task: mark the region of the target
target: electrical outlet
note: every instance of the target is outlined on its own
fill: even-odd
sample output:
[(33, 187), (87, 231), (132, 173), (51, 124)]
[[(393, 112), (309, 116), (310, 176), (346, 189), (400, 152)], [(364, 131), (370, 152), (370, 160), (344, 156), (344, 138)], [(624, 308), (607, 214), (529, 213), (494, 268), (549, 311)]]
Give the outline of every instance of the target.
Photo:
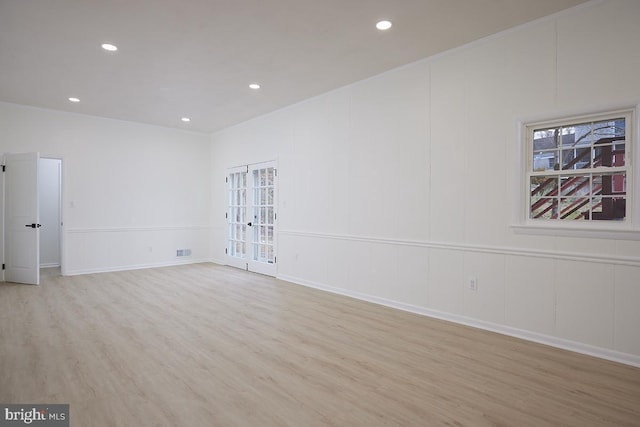
[(468, 289), (472, 291), (477, 291), (478, 289), (478, 282), (476, 277), (469, 277), (468, 282)]

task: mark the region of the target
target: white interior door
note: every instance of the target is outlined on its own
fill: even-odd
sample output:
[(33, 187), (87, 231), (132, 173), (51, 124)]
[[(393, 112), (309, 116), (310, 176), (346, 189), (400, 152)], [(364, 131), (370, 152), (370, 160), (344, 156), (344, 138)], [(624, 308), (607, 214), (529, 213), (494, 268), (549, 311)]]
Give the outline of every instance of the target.
[(39, 153), (25, 153), (23, 154), (7, 154), (5, 158), (5, 217), (6, 221), (5, 236), (5, 245), (6, 263), (5, 280), (10, 282), (30, 284), (39, 284), (39, 229), (38, 184), (38, 175)]
[(248, 224), (247, 216), (248, 200), (248, 184), (247, 180), (248, 170), (247, 166), (229, 169), (227, 176), (228, 200), (227, 218), (228, 226), (228, 238), (226, 252), (227, 257), (226, 262), (228, 265), (244, 269), (248, 269), (247, 258), (247, 240), (248, 236), (247, 232)]
[(277, 169), (274, 161), (249, 166), (250, 199), (249, 218), (249, 233), (250, 241), (248, 263), (248, 270), (272, 276), (276, 276), (276, 221), (277, 217), (276, 210), (276, 191)]
[(228, 228), (227, 264), (262, 274), (275, 276), (277, 272), (276, 264), (277, 234), (277, 171), (275, 162), (267, 162), (230, 169), (227, 177), (228, 191), (228, 210), (227, 214)]

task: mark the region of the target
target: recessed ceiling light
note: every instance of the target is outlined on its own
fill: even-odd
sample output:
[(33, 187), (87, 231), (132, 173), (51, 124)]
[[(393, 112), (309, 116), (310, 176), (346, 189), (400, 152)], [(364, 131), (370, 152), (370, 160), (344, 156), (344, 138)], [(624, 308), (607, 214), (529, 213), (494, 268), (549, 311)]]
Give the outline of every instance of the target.
[(248, 87), (255, 90), (260, 89), (261, 86), (259, 84), (255, 83), (251, 83)]
[(70, 97), (67, 99), (71, 102), (76, 103), (80, 102), (80, 99), (75, 97)]
[(386, 20), (383, 20), (376, 23), (376, 28), (380, 30), (387, 30), (391, 28), (392, 27), (392, 23), (390, 21)]
[(118, 50), (117, 46), (108, 43), (104, 43), (100, 46), (105, 50), (110, 51), (116, 51)]
[(181, 121), (186, 122), (190, 122), (191, 120), (191, 119), (187, 117), (183, 117), (182, 116)]

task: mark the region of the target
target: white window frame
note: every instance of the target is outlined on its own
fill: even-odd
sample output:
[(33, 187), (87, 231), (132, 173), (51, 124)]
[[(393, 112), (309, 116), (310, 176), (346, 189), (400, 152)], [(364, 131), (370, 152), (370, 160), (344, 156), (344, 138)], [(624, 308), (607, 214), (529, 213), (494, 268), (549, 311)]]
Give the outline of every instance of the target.
[[(512, 229), (517, 233), (528, 234), (630, 240), (640, 240), (640, 196), (637, 189), (640, 185), (640, 149), (638, 105), (629, 108), (607, 109), (597, 113), (574, 115), (562, 115), (548, 120), (522, 121), (518, 123), (519, 133), (519, 142), (517, 152), (519, 158), (515, 163), (518, 167), (514, 174), (514, 180), (517, 184), (517, 205), (514, 204)], [(626, 215), (624, 220), (594, 220), (584, 221), (531, 219), (530, 214), (530, 184), (529, 177), (532, 172), (533, 131), (540, 128), (602, 120), (615, 117), (626, 117), (626, 139), (627, 192)]]

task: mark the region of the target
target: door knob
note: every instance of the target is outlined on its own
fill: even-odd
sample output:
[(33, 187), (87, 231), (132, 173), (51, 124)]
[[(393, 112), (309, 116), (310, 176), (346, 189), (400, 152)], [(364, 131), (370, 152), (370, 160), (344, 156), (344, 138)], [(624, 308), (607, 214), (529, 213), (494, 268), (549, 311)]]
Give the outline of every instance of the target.
[(43, 225), (39, 224), (31, 223), (33, 224), (28, 224), (24, 226), (26, 227), (34, 228), (39, 228)]
[(252, 226), (252, 222), (250, 222), (246, 225), (251, 226)]

